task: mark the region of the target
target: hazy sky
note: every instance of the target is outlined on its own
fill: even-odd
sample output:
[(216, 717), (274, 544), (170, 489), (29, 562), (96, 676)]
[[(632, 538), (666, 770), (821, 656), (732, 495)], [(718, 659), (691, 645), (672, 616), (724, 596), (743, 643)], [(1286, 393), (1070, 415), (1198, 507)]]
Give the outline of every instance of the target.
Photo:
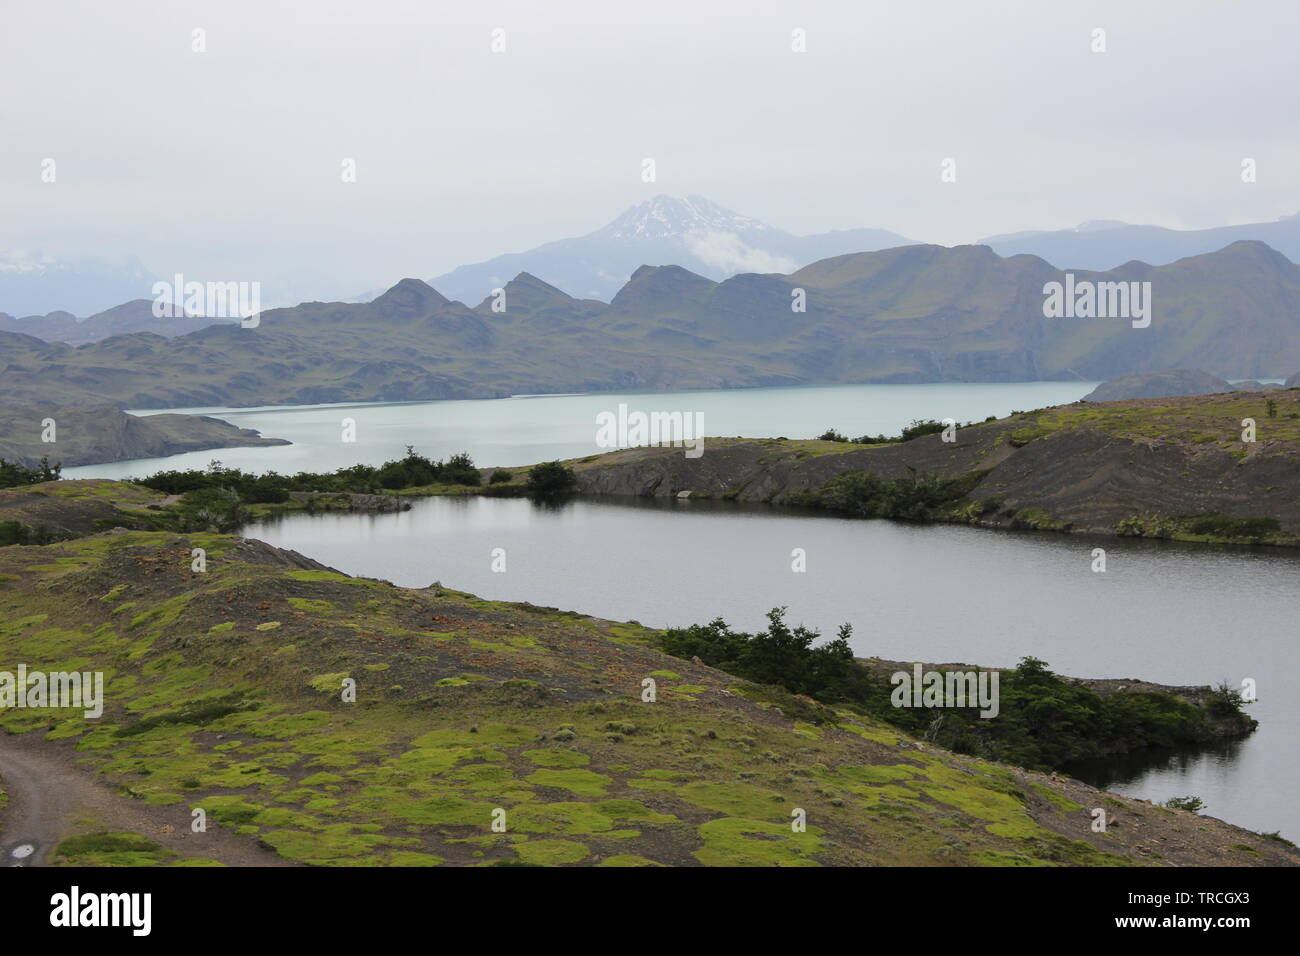
[[(1292, 0), (1070, 2), (762, 0), (492, 2), (351, 0), (191, 2), (0, 0), (0, 249), (40, 249), (60, 255), (138, 255), (151, 269), (209, 279), (297, 279), (323, 296), (361, 291), (599, 228), (631, 204), (659, 193), (701, 195), (796, 234), (871, 225), (950, 245), (997, 233), (1111, 218), (1189, 228), (1271, 219), (1300, 210), (1300, 85), (1296, 81), (1300, 4)], [(1258, 183), (1242, 184), (1239, 165), (1246, 156), (1258, 162)], [(954, 157), (958, 182), (941, 183), (940, 162)], [(657, 183), (640, 182), (644, 157), (656, 159)], [(791, 30), (806, 29), (807, 53), (791, 52)], [(356, 159), (357, 182), (341, 182), (343, 158)], [(45, 158), (56, 159), (57, 182), (40, 182)], [(493, 28), (505, 29), (506, 53), (491, 52)], [(1093, 29), (1106, 30), (1106, 53), (1091, 52)], [(193, 29), (206, 30), (206, 53), (192, 52)]]

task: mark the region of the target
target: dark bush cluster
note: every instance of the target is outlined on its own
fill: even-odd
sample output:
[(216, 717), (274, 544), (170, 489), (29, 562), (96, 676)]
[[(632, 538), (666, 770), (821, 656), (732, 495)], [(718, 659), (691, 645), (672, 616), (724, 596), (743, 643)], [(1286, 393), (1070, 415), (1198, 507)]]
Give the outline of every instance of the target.
[(870, 673), (856, 662), (849, 644), (851, 626), (843, 624), (836, 638), (814, 647), (819, 634), (802, 626), (791, 628), (784, 621), (785, 608), (773, 608), (768, 614), (769, 627), (766, 631), (750, 634), (732, 631), (721, 618), (704, 625), (665, 631), (662, 648), (668, 653), (683, 658), (698, 657), (708, 664), (755, 683), (781, 686), (793, 693), (802, 694), (830, 703), (865, 699), (872, 679)]
[[(926, 435), (942, 432), (945, 426), (942, 422), (931, 419), (922, 420), (916, 419), (903, 429), (899, 436), (887, 436), (880, 434), (874, 436), (866, 435), (855, 438), (850, 438), (832, 428), (818, 436), (818, 440), (863, 444), (883, 444), (907, 442)], [(962, 427), (968, 427), (974, 423), (968, 423)]]
[(849, 645), (850, 627), (844, 624), (835, 639), (819, 645), (817, 631), (785, 625), (783, 607), (768, 612), (769, 629), (754, 635), (731, 630), (723, 620), (663, 632), (662, 647), (668, 654), (687, 659), (697, 657), (707, 664), (754, 683), (773, 686), (877, 718), (955, 752), (973, 754), (1036, 769), (1060, 769), (1076, 762), (1153, 747), (1172, 748), (1204, 745), (1222, 735), (1216, 720), (1229, 719), (1247, 731), (1256, 723), (1241, 712), (1241, 698), (1226, 687), (1212, 692), (1205, 708), (1168, 693), (1103, 693), (1053, 674), (1042, 660), (1026, 656), (1016, 668), (999, 672), (999, 711), (996, 717), (982, 718), (979, 707), (918, 708), (893, 706), (894, 683), (856, 660)]
[(146, 478), (132, 479), (135, 483), (169, 494), (184, 494), (202, 489), (222, 488), (233, 490), (244, 503), (278, 503), (288, 500), (290, 492), (371, 493), (437, 484), (480, 485), (480, 473), (467, 453), (454, 454), (445, 461), (432, 460), (415, 452), (411, 446), (407, 446), (405, 458), (384, 462), (381, 466), (355, 465), (328, 473), (301, 472), (291, 476), (270, 472), (260, 475), (252, 474), (214, 462), (206, 470), (162, 471)]
[(213, 461), (207, 470), (166, 471), (132, 481), (166, 494), (183, 495), (177, 511), (180, 530), (202, 530), (210, 527), (222, 531), (231, 531), (248, 519), (247, 505), (288, 502), (293, 492), (373, 494), (436, 484), (478, 486), (481, 480), (479, 471), (467, 453), (452, 455), (445, 461), (428, 459), (407, 446), (405, 458), (388, 461), (379, 466), (355, 465), (328, 473), (301, 472), (291, 476), (269, 472), (258, 476)]
[(51, 465), (48, 457), (43, 457), (36, 468), (29, 468), (19, 463), (11, 463), (0, 457), (0, 488), (6, 488), (39, 483), (59, 479), (61, 471), (61, 463)]
[(377, 471), (376, 478), (380, 486), (386, 489), (393, 490), (437, 484), (446, 484), (476, 486), (480, 485), (480, 475), (468, 453), (460, 453), (450, 456), (445, 462), (432, 460), (417, 454), (411, 446), (407, 446), (405, 456), (402, 460), (385, 462)]

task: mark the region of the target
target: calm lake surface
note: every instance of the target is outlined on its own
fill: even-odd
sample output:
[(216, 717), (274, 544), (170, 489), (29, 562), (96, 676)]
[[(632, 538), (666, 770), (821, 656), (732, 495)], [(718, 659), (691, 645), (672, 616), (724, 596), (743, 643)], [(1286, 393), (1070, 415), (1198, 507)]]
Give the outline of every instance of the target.
[[(789, 621), (815, 626), (829, 637), (842, 622), (852, 622), (857, 653), (899, 659), (1009, 667), (1028, 654), (1071, 676), (1143, 678), (1173, 685), (1257, 680), (1261, 699), (1249, 709), (1262, 725), (1251, 738), (1210, 753), (1171, 755), (1159, 764), (1112, 762), (1083, 774), (1092, 782), (1156, 801), (1193, 794), (1205, 801), (1209, 814), (1257, 830), (1279, 830), (1300, 843), (1300, 763), (1296, 759), (1300, 705), (1289, 684), (1297, 672), (1300, 556), (1275, 549), (1238, 549), (839, 519), (722, 502), (579, 501), (554, 510), (511, 499), (429, 499), (402, 514), (297, 516), (245, 529), (248, 534), (303, 553), (341, 570), (420, 588), (436, 581), (490, 598), (525, 601), (655, 626), (687, 625), (721, 616), (734, 626), (754, 631), (773, 605), (789, 605)], [(831, 427), (850, 435), (897, 432), (916, 417), (968, 421), (1078, 400), (1095, 386), (1084, 383), (881, 385), (531, 397), (500, 400), (250, 408), (175, 409), (215, 416), (295, 443), (286, 447), (217, 450), (64, 470), (65, 477), (124, 477), (173, 468), (202, 468), (213, 459), (253, 472), (321, 471), (400, 457), (407, 443), (433, 458), (467, 450), (480, 465), (519, 465), (595, 453), (595, 416), (627, 402), (630, 410), (702, 412), (707, 436), (812, 437)], [(1108, 572), (1092, 574), (1090, 550), (1097, 545), (1108, 549)], [(807, 573), (791, 572), (791, 549), (807, 552)], [(506, 573), (491, 572), (491, 552), (506, 549)], [(356, 421), (356, 442), (341, 441), (343, 418)]]
[[(1075, 401), (1096, 387), (1093, 382), (1033, 383), (875, 385), (519, 397), (497, 400), (226, 408), (168, 409), (179, 412), (209, 415), (295, 443), (289, 446), (208, 450), (161, 458), (68, 468), (62, 473), (68, 478), (143, 476), (164, 469), (205, 468), (212, 459), (252, 472), (330, 471), (359, 463), (376, 464), (402, 456), (408, 443), (429, 457), (442, 458), (466, 450), (480, 466), (514, 466), (589, 455), (602, 450), (596, 446), (596, 415), (626, 402), (630, 410), (701, 412), (706, 436), (810, 438), (832, 427), (852, 437), (864, 434), (897, 434), (914, 419), (951, 418), (961, 423)], [(342, 422), (346, 417), (355, 420), (355, 442), (342, 441)]]
[[(434, 498), (400, 514), (295, 516), (247, 527), (245, 534), (303, 553), (345, 572), (387, 579), (402, 586), (423, 587), (435, 581), (491, 599), (524, 601), (654, 626), (681, 626), (722, 617), (735, 627), (758, 630), (772, 605), (788, 605), (790, 623), (805, 623), (831, 637), (840, 623), (851, 622), (856, 653), (893, 659), (1009, 666), (1028, 654), (1044, 659), (1059, 673), (1087, 677), (1139, 677), (1173, 685), (1257, 680), (1260, 700), (1249, 708), (1261, 727), (1247, 740), (1206, 754), (1172, 755), (1161, 767), (1111, 765), (1084, 775), (1119, 792), (1160, 801), (1193, 793), (1203, 799), (1210, 814), (1252, 829), (1300, 837), (1295, 795), (1300, 785), (1295, 743), (1300, 710), (1290, 684), (1300, 664), (1295, 634), (1300, 612), (1300, 556), (1272, 548), (1224, 548), (907, 524), (814, 516), (734, 503), (697, 501), (582, 500), (551, 509), (520, 499)], [(1091, 572), (1091, 551), (1097, 545), (1108, 549), (1108, 572)], [(793, 548), (807, 552), (807, 572), (791, 572)], [(506, 572), (490, 570), (494, 548), (506, 549)]]

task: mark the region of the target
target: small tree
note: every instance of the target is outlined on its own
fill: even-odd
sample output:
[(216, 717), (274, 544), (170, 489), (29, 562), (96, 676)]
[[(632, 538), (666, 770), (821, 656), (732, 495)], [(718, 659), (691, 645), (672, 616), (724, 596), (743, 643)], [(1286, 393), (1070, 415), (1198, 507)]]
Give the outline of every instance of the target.
[(1206, 700), (1207, 711), (1216, 718), (1229, 718), (1242, 715), (1243, 698), (1240, 692), (1224, 681), (1208, 693)]

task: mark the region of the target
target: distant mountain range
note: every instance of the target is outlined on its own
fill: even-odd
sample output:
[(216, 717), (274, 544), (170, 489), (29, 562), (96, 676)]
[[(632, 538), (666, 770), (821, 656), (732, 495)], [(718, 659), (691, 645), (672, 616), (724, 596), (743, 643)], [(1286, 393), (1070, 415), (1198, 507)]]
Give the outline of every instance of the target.
[(798, 237), (726, 209), (698, 195), (678, 198), (661, 194), (628, 209), (608, 225), (584, 236), (551, 242), (524, 252), (498, 256), (485, 262), (462, 266), (428, 281), (450, 298), (475, 302), (523, 271), (578, 297), (609, 301), (642, 265), (677, 265), (716, 281), (744, 272), (791, 272), (814, 261), (831, 256), (915, 244), (913, 240), (883, 229), (855, 229)]
[[(701, 196), (676, 197), (660, 195), (629, 208), (607, 225), (583, 236), (550, 242), (527, 251), (497, 256), (485, 262), (463, 265), (428, 281), (450, 299), (476, 302), (524, 271), (576, 297), (609, 302), (641, 265), (676, 265), (716, 282), (743, 273), (789, 273), (824, 258), (918, 244), (913, 240), (884, 229), (864, 228), (797, 236), (722, 207)], [(1084, 223), (1073, 229), (995, 235), (979, 241), (1003, 256), (1032, 254), (1062, 269), (1106, 270), (1134, 260), (1157, 266), (1221, 249), (1238, 240), (1260, 240), (1295, 262), (1300, 262), (1300, 213), (1271, 222), (1198, 230), (1178, 230), (1106, 220)], [(172, 279), (149, 272), (137, 259), (60, 261), (48, 256), (0, 252), (0, 316), (57, 315), (46, 324), (64, 332), (50, 333), (39, 320), (27, 322), (19, 331), (56, 341), (67, 330), (67, 315), (99, 314), (114, 304), (150, 296), (154, 281)], [(262, 283), (261, 300), (268, 307), (329, 295), (338, 279), (303, 273)], [(348, 301), (366, 303), (383, 293), (375, 289)]]
[(116, 259), (91, 259), (65, 260), (42, 254), (0, 250), (0, 315), (21, 316), (58, 312), (79, 315), (97, 313), (113, 305), (149, 295), (156, 278), (138, 259), (129, 256)]
[[(1157, 267), (1135, 262), (1105, 273), (1077, 272), (1076, 282), (1150, 282), (1153, 308), (1150, 328), (1134, 328), (1128, 319), (1044, 318), (1044, 284), (1066, 278), (1058, 269), (1032, 256), (1000, 257), (987, 247), (915, 245), (820, 260), (792, 273), (745, 273), (717, 282), (676, 265), (639, 267), (609, 303), (576, 298), (526, 272), (505, 283), (504, 312), (498, 312), (490, 295), (473, 307), (449, 299), (422, 281), (406, 278), (371, 303), (313, 303), (264, 312), (258, 328), (218, 325), (173, 338), (147, 333), (122, 335), (76, 348), (0, 331), (0, 360), (9, 399), (143, 408), (501, 397), (513, 394), (640, 389), (644, 390), (874, 382), (1097, 380), (1168, 368), (1199, 368), (1226, 378), (1277, 378), (1300, 371), (1300, 268), (1261, 242), (1242, 241), (1216, 252)], [(791, 309), (802, 289), (807, 311)]]
[(153, 301), (149, 299), (136, 299), (83, 319), (62, 311), (19, 318), (0, 312), (0, 330), (34, 336), (48, 342), (61, 342), (74, 345), (96, 342), (114, 335), (142, 332), (150, 332), (167, 337), (186, 334), (216, 323), (237, 323), (236, 319), (212, 318), (193, 315), (157, 318), (153, 314)]
[(988, 237), (979, 241), (1003, 256), (1026, 254), (1037, 256), (1063, 269), (1111, 269), (1133, 260), (1155, 265), (1164, 265), (1186, 257), (1217, 251), (1239, 240), (1257, 240), (1265, 243), (1294, 262), (1300, 262), (1300, 217), (1299, 213), (1268, 222), (1195, 230), (1179, 230), (1113, 221), (1096, 221), (1084, 223), (1074, 229), (1054, 231), (1034, 231)]

